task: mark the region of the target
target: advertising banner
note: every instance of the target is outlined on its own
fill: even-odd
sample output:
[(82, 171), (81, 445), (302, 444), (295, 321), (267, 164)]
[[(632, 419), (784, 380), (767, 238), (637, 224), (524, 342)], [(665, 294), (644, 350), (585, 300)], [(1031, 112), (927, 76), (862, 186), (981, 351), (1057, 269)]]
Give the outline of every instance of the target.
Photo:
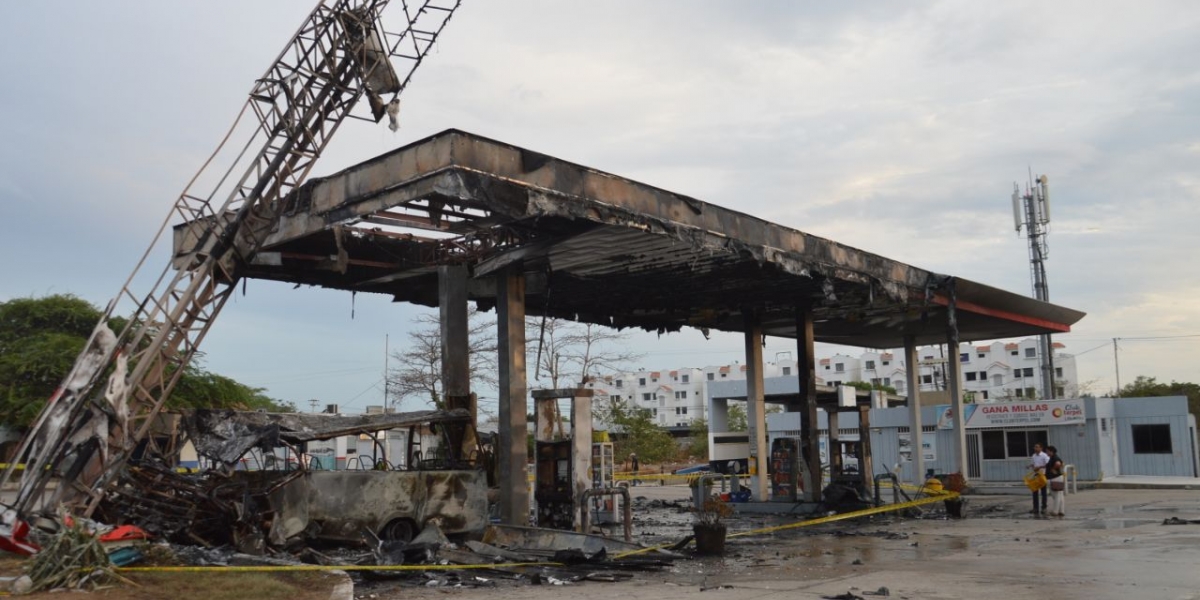
[[(1060, 401), (1008, 402), (999, 403), (963, 404), (965, 425), (967, 429), (997, 427), (1019, 427), (1082, 424), (1086, 421), (1083, 400), (1066, 400)], [(937, 428), (942, 429), (953, 429), (954, 418), (951, 405), (937, 405)]]

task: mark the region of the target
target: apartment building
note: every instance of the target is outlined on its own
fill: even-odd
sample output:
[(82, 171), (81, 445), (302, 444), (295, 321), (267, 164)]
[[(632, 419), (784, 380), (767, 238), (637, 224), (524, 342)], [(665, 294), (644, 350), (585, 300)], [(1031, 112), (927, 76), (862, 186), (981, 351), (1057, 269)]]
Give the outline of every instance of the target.
[[(735, 362), (727, 365), (661, 370), (643, 370), (606, 376), (588, 383), (587, 387), (596, 390), (597, 399), (610, 397), (650, 411), (655, 421), (663, 427), (683, 427), (698, 418), (707, 418), (707, 387), (709, 383), (745, 379), (748, 366)], [(1047, 397), (1042, 388), (1037, 338), (1031, 338), (1018, 342), (996, 342), (989, 345), (960, 344), (958, 355), (963, 375), (963, 390), (973, 402), (994, 402)], [(817, 360), (816, 379), (818, 384), (837, 385), (853, 382), (866, 382), (894, 388), (899, 395), (907, 395), (906, 367), (902, 353), (896, 351), (866, 350), (856, 355), (841, 353)], [(946, 374), (948, 357), (944, 346), (918, 347), (920, 391), (938, 391), (947, 389)], [(1076, 398), (1080, 394), (1074, 357), (1060, 351), (1066, 346), (1054, 342), (1055, 398)], [(764, 365), (764, 377), (796, 376), (796, 360), (784, 358)]]

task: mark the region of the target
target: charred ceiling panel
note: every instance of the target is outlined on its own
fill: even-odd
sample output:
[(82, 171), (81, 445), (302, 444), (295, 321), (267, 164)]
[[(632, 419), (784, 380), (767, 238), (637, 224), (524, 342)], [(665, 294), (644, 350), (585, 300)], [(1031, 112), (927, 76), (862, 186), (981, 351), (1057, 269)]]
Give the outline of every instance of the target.
[(254, 447), (272, 448), (284, 443), (293, 444), (432, 423), (470, 422), (471, 416), (466, 410), (412, 412), (346, 416), (303, 413), (280, 413), (248, 412), (218, 409), (196, 409), (184, 415), (183, 422), (188, 434), (201, 454), (226, 463), (232, 463)]
[[(452, 129), (305, 186), (284, 200), (287, 207), (260, 255), (240, 264), (240, 275), (390, 295), (399, 300), (432, 305), (437, 302), (437, 265), (466, 264), (472, 272), (471, 297), (484, 309), (494, 304), (493, 274), (518, 264), (534, 284), (527, 289), (529, 315), (545, 314), (614, 326), (670, 331), (689, 326), (740, 332), (746, 312), (757, 314), (767, 335), (794, 337), (797, 306), (812, 307), (817, 340), (862, 346), (893, 347), (912, 334), (922, 343), (944, 342), (952, 309), (962, 340), (1018, 336), (1068, 330), (1084, 313), (962, 280), (937, 274), (685, 196)], [(183, 224), (176, 236), (176, 255), (186, 255), (191, 238)]]

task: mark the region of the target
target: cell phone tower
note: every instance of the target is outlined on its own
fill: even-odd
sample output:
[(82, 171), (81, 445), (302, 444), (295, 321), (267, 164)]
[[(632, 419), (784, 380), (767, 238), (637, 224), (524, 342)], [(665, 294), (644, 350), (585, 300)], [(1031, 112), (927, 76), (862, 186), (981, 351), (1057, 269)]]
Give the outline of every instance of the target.
[[(1046, 240), (1049, 228), (1050, 216), (1050, 206), (1047, 175), (1041, 175), (1035, 178), (1031, 174), (1024, 195), (1015, 181), (1012, 202), (1015, 228), (1019, 235), (1023, 226), (1029, 243), (1029, 256), (1031, 267), (1031, 280), (1034, 296), (1038, 300), (1049, 302), (1049, 297), (1045, 261), (1048, 257), (1048, 246)], [(1055, 399), (1053, 348), (1050, 334), (1044, 334), (1039, 337), (1039, 357), (1043, 395), (1047, 399)]]

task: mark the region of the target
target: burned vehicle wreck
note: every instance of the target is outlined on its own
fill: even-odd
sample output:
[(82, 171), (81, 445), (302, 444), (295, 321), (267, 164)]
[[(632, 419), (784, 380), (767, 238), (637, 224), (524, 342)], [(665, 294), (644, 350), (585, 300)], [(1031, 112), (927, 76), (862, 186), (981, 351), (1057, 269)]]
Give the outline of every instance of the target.
[[(352, 544), (382, 540), (408, 542), (430, 522), (449, 535), (480, 535), (488, 523), (487, 477), (478, 451), (462, 458), (444, 450), (470, 430), (470, 415), (466, 410), (413, 412), (354, 416), (249, 412), (198, 409), (183, 415), (183, 430), (208, 467), (192, 474), (155, 459), (132, 462), (100, 508), (101, 517), (111, 522), (136, 524), (157, 535), (180, 543), (210, 546), (231, 545), (244, 552), (260, 554), (270, 549), (288, 549), (315, 543)], [(329, 462), (309, 451), (311, 446), (339, 438), (368, 440), (375, 451), (369, 460)], [(399, 456), (391, 455), (380, 439), (402, 440)]]

